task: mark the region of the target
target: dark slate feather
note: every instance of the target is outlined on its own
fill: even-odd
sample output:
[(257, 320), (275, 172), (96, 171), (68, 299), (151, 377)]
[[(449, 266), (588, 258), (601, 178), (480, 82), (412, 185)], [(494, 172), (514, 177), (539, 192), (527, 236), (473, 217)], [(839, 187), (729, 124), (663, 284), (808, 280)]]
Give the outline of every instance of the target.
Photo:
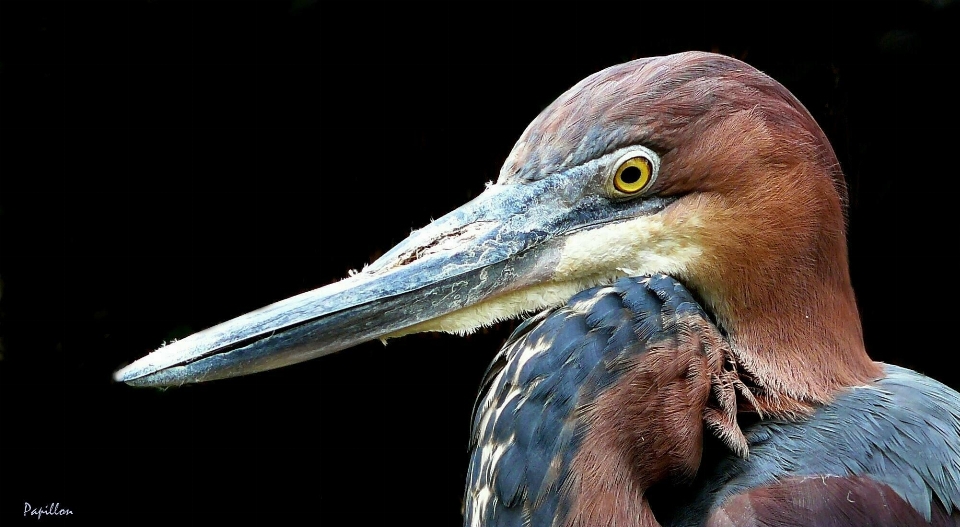
[(495, 360), (484, 382), (485, 392), (478, 401), (474, 422), (472, 451), (465, 502), (465, 525), (528, 525), (519, 521), (528, 519), (532, 527), (552, 525), (569, 504), (564, 503), (560, 491), (583, 434), (578, 411), (619, 378), (626, 357), (645, 353), (649, 344), (664, 338), (665, 328), (674, 316), (695, 313), (707, 319), (688, 292), (673, 279), (666, 277), (621, 279), (611, 286), (593, 288), (575, 295), (564, 307), (546, 312), (518, 328)]

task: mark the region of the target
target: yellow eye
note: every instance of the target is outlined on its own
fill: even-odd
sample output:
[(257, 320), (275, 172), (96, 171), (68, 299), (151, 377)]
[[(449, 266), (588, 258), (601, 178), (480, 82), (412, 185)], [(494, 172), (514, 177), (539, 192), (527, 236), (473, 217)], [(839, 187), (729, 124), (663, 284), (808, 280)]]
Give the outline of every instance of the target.
[(628, 158), (617, 169), (613, 182), (615, 189), (626, 194), (634, 194), (644, 189), (651, 181), (653, 168), (650, 160), (645, 157), (639, 156)]

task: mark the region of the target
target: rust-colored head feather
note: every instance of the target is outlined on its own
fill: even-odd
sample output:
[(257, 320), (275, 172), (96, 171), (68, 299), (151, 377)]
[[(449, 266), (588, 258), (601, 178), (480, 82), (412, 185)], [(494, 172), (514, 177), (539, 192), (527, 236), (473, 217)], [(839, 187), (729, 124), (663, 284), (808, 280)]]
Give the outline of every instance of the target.
[(778, 82), (738, 60), (713, 54), (693, 52), (664, 57), (643, 59), (612, 67), (591, 76), (568, 91), (529, 125), (501, 171), (501, 183), (529, 181), (634, 143), (647, 146), (661, 155), (660, 174), (652, 193), (681, 197), (662, 214), (672, 231), (693, 239), (703, 253), (678, 277), (700, 296), (730, 340), (741, 370), (751, 380), (764, 411), (797, 412), (810, 404), (827, 401), (839, 388), (869, 382), (879, 371), (864, 351), (858, 313), (849, 277), (845, 233), (846, 193), (839, 164), (826, 137), (807, 110)]

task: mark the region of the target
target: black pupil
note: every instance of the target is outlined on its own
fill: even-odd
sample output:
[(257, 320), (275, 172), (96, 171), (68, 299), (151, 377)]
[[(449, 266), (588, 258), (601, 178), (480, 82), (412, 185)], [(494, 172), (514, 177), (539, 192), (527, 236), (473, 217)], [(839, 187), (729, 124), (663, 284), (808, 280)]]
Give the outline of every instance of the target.
[(624, 183), (629, 184), (635, 183), (641, 179), (642, 175), (642, 171), (638, 167), (634, 166), (631, 166), (624, 169), (621, 173), (621, 179)]

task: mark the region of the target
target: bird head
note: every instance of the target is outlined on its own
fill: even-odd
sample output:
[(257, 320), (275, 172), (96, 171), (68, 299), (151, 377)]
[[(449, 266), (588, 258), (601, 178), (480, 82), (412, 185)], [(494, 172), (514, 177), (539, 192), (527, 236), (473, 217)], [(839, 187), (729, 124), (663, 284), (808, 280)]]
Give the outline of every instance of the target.
[(812, 402), (827, 400), (837, 388), (867, 381), (877, 370), (863, 350), (859, 319), (848, 272), (844, 214), (845, 190), (839, 164), (829, 142), (810, 114), (782, 85), (743, 62), (716, 54), (693, 52), (628, 62), (591, 75), (563, 94), (529, 125), (506, 160), (497, 181), (476, 198), (413, 234), (360, 272), (328, 286), (293, 297), (176, 341), (116, 372), (116, 379), (136, 385), (180, 384), (252, 373), (322, 356), (366, 341), (425, 331), (467, 333), (479, 327), (563, 303), (580, 290), (631, 275), (669, 274), (682, 281), (699, 299), (727, 337), (742, 371), (771, 396)]

